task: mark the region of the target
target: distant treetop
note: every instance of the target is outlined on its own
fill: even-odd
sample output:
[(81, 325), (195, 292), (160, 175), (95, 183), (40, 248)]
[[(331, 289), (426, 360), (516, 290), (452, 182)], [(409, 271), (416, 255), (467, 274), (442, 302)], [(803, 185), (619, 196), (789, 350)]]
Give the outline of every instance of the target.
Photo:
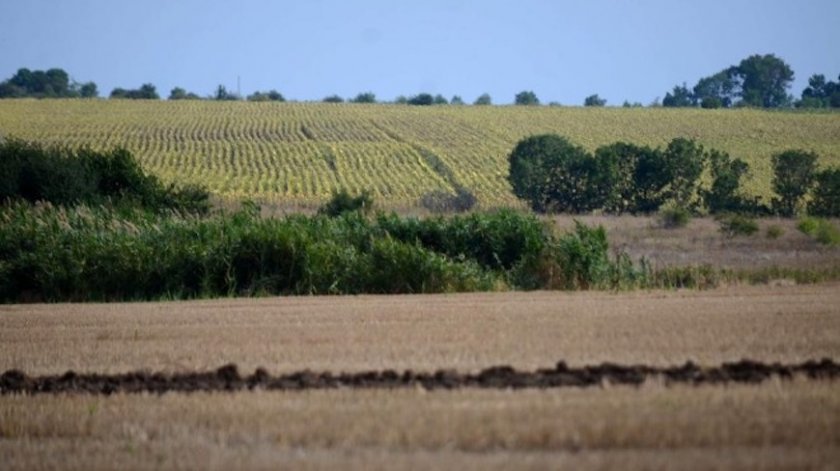
[(21, 68), (9, 79), (0, 83), (0, 98), (21, 98), (25, 97), (44, 98), (93, 98), (98, 96), (97, 86), (94, 82), (80, 83), (70, 80), (67, 72), (59, 68), (53, 68), (45, 71), (39, 70), (30, 70), (26, 68)]

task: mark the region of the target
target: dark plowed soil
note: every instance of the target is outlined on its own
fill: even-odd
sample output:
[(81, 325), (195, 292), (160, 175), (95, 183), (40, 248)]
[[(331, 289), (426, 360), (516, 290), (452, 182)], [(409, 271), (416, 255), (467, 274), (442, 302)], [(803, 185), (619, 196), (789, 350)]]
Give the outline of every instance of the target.
[(476, 374), (466, 374), (451, 370), (440, 370), (433, 372), (395, 371), (391, 370), (333, 374), (329, 372), (316, 373), (308, 370), (272, 377), (262, 367), (249, 376), (241, 376), (236, 365), (230, 364), (213, 371), (172, 374), (152, 373), (141, 371), (117, 375), (83, 374), (69, 371), (61, 375), (31, 377), (18, 370), (8, 370), (0, 376), (0, 394), (80, 393), (101, 394), (146, 392), (151, 393), (212, 391), (329, 389), (334, 388), (396, 388), (421, 387), (426, 389), (483, 388), (546, 388), (599, 386), (606, 384), (639, 385), (649, 378), (660, 378), (667, 384), (691, 384), (758, 383), (772, 378), (791, 379), (796, 376), (816, 380), (835, 380), (840, 378), (840, 365), (829, 359), (818, 361), (811, 360), (800, 364), (770, 364), (748, 360), (725, 364), (715, 367), (701, 367), (690, 362), (675, 367), (653, 367), (641, 365), (621, 365), (608, 363), (571, 369), (561, 361), (552, 369), (539, 369), (535, 371), (520, 371), (508, 366), (491, 367)]

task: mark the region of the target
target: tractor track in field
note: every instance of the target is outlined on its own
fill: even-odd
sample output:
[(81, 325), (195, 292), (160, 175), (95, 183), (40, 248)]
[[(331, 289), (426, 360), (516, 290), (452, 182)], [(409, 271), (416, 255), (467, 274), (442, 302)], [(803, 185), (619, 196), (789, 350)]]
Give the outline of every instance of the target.
[(840, 380), (840, 365), (827, 358), (795, 364), (767, 363), (745, 360), (706, 368), (689, 362), (679, 366), (660, 367), (606, 363), (575, 368), (568, 367), (565, 362), (558, 362), (554, 368), (523, 371), (507, 366), (494, 366), (475, 373), (460, 373), (454, 370), (441, 370), (426, 372), (384, 370), (348, 373), (315, 372), (308, 370), (273, 376), (261, 367), (248, 376), (241, 375), (236, 365), (230, 364), (213, 371), (184, 372), (171, 374), (142, 371), (110, 375), (69, 371), (60, 375), (29, 376), (19, 370), (8, 370), (0, 376), (0, 394), (49, 394), (72, 393), (107, 395), (118, 393), (210, 392), (215, 391), (279, 390), (284, 391), (349, 388), (367, 389), (422, 388), (429, 390), (472, 388), (516, 389), (529, 388), (600, 387), (607, 385), (642, 385), (646, 380), (659, 379), (667, 385), (678, 384), (699, 385), (739, 383), (759, 383), (775, 378), (786, 380), (801, 378), (809, 380)]

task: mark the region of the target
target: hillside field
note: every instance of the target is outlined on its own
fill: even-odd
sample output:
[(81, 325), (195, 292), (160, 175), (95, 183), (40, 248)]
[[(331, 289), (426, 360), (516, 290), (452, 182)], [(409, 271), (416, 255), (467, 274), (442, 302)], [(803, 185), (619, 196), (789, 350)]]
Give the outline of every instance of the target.
[(465, 187), (476, 195), (482, 208), (519, 205), (507, 182), (507, 157), (517, 141), (528, 135), (551, 132), (563, 135), (591, 150), (619, 140), (662, 147), (674, 137), (687, 137), (745, 160), (751, 165), (751, 173), (744, 186), (752, 194), (770, 198), (771, 155), (791, 147), (817, 151), (822, 166), (840, 165), (840, 113), (771, 112), (756, 110), (702, 110), (698, 109), (481, 106), (420, 106), (304, 103), (266, 103), (195, 101), (51, 100), (0, 100), (0, 136), (10, 136), (42, 142), (102, 149), (123, 145), (134, 153), (146, 169), (168, 181), (203, 183), (223, 199), (249, 198), (287, 206), (312, 207), (324, 201), (334, 189), (343, 188), (355, 193), (368, 188), (383, 207), (414, 208), (425, 193), (438, 190), (454, 193), (454, 188)]

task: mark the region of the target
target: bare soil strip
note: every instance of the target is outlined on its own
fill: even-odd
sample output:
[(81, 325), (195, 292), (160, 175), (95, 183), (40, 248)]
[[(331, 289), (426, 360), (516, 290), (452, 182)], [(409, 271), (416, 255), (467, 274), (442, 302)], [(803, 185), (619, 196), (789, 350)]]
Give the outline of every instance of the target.
[(775, 377), (788, 380), (798, 376), (816, 380), (835, 380), (840, 378), (840, 365), (828, 358), (817, 361), (811, 360), (797, 364), (765, 363), (747, 360), (705, 368), (688, 361), (683, 366), (659, 367), (640, 365), (622, 365), (607, 363), (579, 368), (571, 368), (561, 361), (552, 369), (539, 369), (535, 371), (519, 371), (509, 366), (498, 366), (487, 368), (476, 374), (465, 374), (452, 370), (438, 370), (432, 373), (407, 370), (401, 373), (391, 370), (333, 374), (329, 372), (318, 373), (307, 370), (272, 377), (265, 369), (259, 368), (252, 375), (242, 376), (235, 364), (226, 365), (214, 371), (171, 374), (145, 372), (141, 371), (115, 375), (97, 374), (78, 374), (71, 370), (62, 375), (31, 377), (18, 370), (8, 370), (0, 376), (0, 394), (86, 393), (90, 394), (192, 392), (238, 391), (258, 389), (273, 390), (296, 390), (350, 388), (423, 388), (428, 390), (466, 388), (495, 388), (502, 389), (588, 387), (607, 384), (628, 385), (642, 385), (647, 379), (660, 378), (667, 384), (681, 383), (694, 385), (740, 383), (759, 383)]

